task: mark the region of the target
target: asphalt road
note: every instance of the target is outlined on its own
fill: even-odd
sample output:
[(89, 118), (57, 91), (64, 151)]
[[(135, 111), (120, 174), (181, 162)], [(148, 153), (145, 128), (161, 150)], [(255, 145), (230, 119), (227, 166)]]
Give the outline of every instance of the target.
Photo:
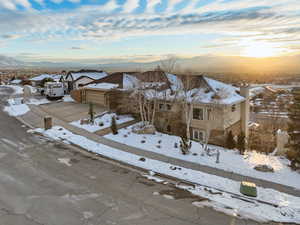
[[(190, 225), (194, 224), (213, 225), (233, 225), (237, 224), (246, 225), (259, 224), (252, 221), (239, 219), (231, 217), (207, 207), (201, 208), (195, 207), (192, 202), (202, 200), (171, 186), (156, 183), (143, 178), (139, 172), (103, 160), (99, 157), (95, 158), (82, 153), (69, 146), (54, 142), (45, 138), (27, 133), (27, 128), (14, 118), (7, 115), (1, 108), (0, 113), (0, 225), (105, 225), (113, 224), (124, 225)], [(2, 108), (8, 95), (12, 93), (10, 89), (0, 88), (0, 107)], [(165, 193), (172, 193), (175, 199), (168, 198)], [(155, 191), (162, 195), (154, 195)]]

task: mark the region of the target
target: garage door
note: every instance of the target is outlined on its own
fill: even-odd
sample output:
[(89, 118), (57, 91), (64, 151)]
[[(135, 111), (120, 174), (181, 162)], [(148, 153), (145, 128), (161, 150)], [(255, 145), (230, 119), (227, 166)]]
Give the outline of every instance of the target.
[(105, 92), (90, 90), (86, 90), (86, 103), (92, 103), (100, 105), (106, 106)]

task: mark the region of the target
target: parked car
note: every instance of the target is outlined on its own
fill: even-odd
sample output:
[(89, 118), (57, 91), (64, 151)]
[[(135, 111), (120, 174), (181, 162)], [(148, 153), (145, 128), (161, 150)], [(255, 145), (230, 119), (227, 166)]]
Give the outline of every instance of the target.
[(51, 100), (55, 100), (63, 98), (64, 94), (64, 87), (63, 83), (59, 82), (47, 82), (45, 85), (44, 92), (45, 96), (49, 99)]

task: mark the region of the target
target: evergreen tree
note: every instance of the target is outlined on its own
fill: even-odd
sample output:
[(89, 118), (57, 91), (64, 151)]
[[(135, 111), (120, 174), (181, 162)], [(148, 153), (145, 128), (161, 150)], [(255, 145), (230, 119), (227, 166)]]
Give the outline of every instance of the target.
[(89, 106), (89, 113), (88, 113), (90, 117), (90, 122), (93, 123), (94, 123), (94, 114), (95, 116), (94, 110), (93, 103), (90, 103)]
[(290, 144), (291, 150), (294, 152), (294, 156), (291, 160), (291, 166), (293, 169), (297, 169), (296, 168), (297, 163), (300, 164), (300, 88), (294, 88), (292, 91), (293, 98), (293, 102), (290, 104), (289, 111), (289, 120), (290, 118), (289, 130), (288, 130), (290, 138)]
[(226, 143), (226, 147), (230, 149), (234, 149), (236, 147), (236, 143), (234, 139), (234, 137), (232, 133), (232, 131), (229, 131), (228, 135), (227, 136)]
[(112, 132), (114, 135), (118, 134), (118, 130), (116, 122), (116, 120), (115, 116), (113, 116), (111, 122), (111, 128)]
[(246, 148), (245, 135), (242, 131), (238, 136), (237, 145), (237, 147), (240, 153), (241, 154), (243, 155), (245, 151)]

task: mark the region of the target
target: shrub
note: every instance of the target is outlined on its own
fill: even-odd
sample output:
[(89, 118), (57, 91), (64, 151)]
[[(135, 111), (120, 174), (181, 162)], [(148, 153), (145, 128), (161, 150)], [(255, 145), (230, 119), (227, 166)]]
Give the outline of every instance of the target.
[(115, 116), (113, 116), (111, 122), (111, 128), (112, 132), (114, 135), (118, 134), (118, 130), (116, 122), (116, 120)]
[(286, 155), (288, 159), (292, 161), (293, 160), (297, 158), (298, 154), (297, 152), (293, 150), (288, 150), (290, 151), (287, 151)]
[(233, 136), (232, 131), (229, 131), (229, 132), (226, 139), (226, 147), (229, 149), (234, 149), (236, 147), (236, 143)]
[(245, 135), (242, 131), (238, 136), (237, 145), (237, 147), (241, 155), (243, 155), (245, 151), (246, 147), (245, 139)]
[(88, 113), (90, 117), (90, 122), (93, 123), (94, 123), (94, 114), (95, 116), (93, 104), (94, 103), (90, 103), (89, 106), (89, 112)]

